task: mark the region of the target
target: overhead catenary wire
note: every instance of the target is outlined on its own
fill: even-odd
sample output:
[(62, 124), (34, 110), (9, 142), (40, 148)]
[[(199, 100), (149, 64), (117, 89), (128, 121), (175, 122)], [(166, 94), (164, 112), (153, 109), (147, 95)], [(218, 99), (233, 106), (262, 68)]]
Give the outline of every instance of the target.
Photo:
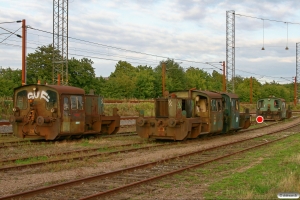
[[(150, 56), (162, 58), (167, 59), (173, 59), (177, 61), (188, 62), (192, 63), (207, 64), (207, 62), (202, 61), (194, 61), (182, 59), (172, 58), (164, 56), (162, 56), (154, 54), (147, 53), (141, 52), (136, 51), (122, 48), (116, 47), (109, 45), (107, 45), (99, 43), (89, 41), (72, 37), (68, 36), (69, 39), (73, 39), (79, 41), (85, 42), (91, 44), (93, 44), (101, 46), (108, 48), (113, 49), (124, 51), (130, 52), (134, 53), (139, 54)], [(39, 31), (44, 32), (49, 34), (53, 34), (53, 33), (48, 31), (42, 30), (35, 28), (29, 26), (28, 28)]]
[(295, 22), (291, 22), (276, 20), (270, 19), (258, 17), (251, 16), (247, 15), (239, 14), (235, 13), (235, 15), (245, 17), (257, 19), (263, 20), (276, 22), (283, 23), (295, 24), (300, 25), (300, 23)]
[(23, 27), (21, 27), (14, 32), (12, 32), (4, 28), (0, 27), (1, 29), (5, 30), (10, 33), (10, 35), (3, 39), (0, 43), (1, 43), (7, 39), (12, 35), (16, 35), (16, 36), (21, 38), (23, 36), (16, 34), (15, 34), (18, 30), (22, 28)]
[[(210, 62), (206, 62), (196, 61), (181, 59), (172, 58), (164, 56), (146, 53), (131, 50), (123, 48), (116, 47), (95, 42), (93, 42), (76, 38), (72, 37), (68, 37), (68, 38), (85, 43), (96, 46), (101, 46), (105, 48), (113, 49), (128, 52), (155, 57), (155, 61), (158, 58), (170, 59), (174, 59), (175, 61), (190, 62), (190, 63), (203, 64), (209, 65)], [(117, 59), (105, 58), (97, 56), (90, 56), (82, 55), (75, 53), (70, 53), (70, 55), (87, 57), (88, 58), (100, 59), (114, 61), (119, 61), (123, 59)], [(38, 31), (53, 35), (52, 34), (54, 33), (51, 32), (35, 28), (28, 26), (27, 28)], [(76, 48), (70, 48), (75, 51), (79, 51), (89, 53), (99, 53), (94, 51), (84, 50)], [(258, 74), (249, 72), (242, 70), (238, 70), (246, 73), (253, 74), (266, 77), (275, 78), (275, 77)], [(138, 58), (130, 57), (126, 56), (125, 58), (130, 59), (142, 60), (140, 59), (146, 60), (143, 58)], [(131, 62), (133, 63), (137, 63), (141, 64), (141, 63), (145, 64), (151, 62), (155, 63), (152, 61), (148, 61), (144, 62)], [(102, 55), (109, 56), (116, 56), (116, 54), (110, 54), (112, 55), (104, 54)], [(222, 70), (216, 66), (210, 65), (217, 69)], [(266, 19), (254, 17), (253, 18), (261, 19), (265, 20)], [(33, 48), (28, 47), (26, 48), (34, 49), (36, 48)], [(19, 45), (13, 45), (16, 46), (22, 47)], [(122, 57), (121, 55), (117, 55), (117, 56)], [(35, 35), (39, 35), (34, 33), (33, 33)], [(46, 37), (48, 36), (44, 36), (42, 37)], [(53, 37), (49, 37), (47, 38), (51, 38)], [(8, 44), (6, 43), (6, 45), (10, 45)], [(126, 61), (126, 60), (127, 59), (123, 60)], [(290, 23), (292, 22), (287, 22)], [(238, 48), (240, 47), (235, 47)]]

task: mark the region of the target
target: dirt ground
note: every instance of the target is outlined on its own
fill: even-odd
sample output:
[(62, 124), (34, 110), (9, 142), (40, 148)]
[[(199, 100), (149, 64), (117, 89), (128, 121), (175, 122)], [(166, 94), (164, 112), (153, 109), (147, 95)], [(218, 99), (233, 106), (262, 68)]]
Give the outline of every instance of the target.
[[(153, 161), (197, 150), (211, 147), (254, 136), (264, 134), (259, 130), (255, 130), (253, 131), (239, 134), (227, 135), (221, 135), (210, 139), (209, 137), (205, 138), (197, 143), (186, 145), (182, 145), (179, 149), (177, 145), (171, 148), (167, 149), (157, 149), (154, 151), (149, 151), (146, 155), (143, 151), (132, 152), (115, 156), (108, 161), (104, 162), (86, 162), (84, 166), (73, 169), (54, 171), (40, 172), (37, 170), (32, 170), (28, 169), (16, 171), (4, 172), (0, 172), (0, 196), (4, 196), (20, 192), (29, 189), (36, 189), (40, 187), (51, 185), (53, 183), (63, 182), (94, 175), (101, 173), (108, 172), (131, 166)], [(189, 176), (194, 176), (203, 179), (202, 184), (191, 184), (191, 180), (187, 180), (180, 183), (173, 177), (169, 177), (167, 181), (165, 180), (153, 183), (142, 187), (146, 188), (148, 192), (140, 194), (138, 189), (134, 190), (134, 189), (120, 195), (116, 198), (125, 199), (199, 199), (203, 198), (202, 194), (213, 180), (208, 176), (199, 177), (199, 175), (194, 172), (190, 172)], [(264, 133), (272, 131), (279, 127), (288, 126), (292, 122), (286, 122), (268, 128)], [(214, 174), (214, 180), (225, 175), (219, 174)], [(247, 166), (243, 166), (245, 167), (238, 170), (245, 170)], [(299, 117), (296, 121), (300, 123)], [(230, 169), (229, 171), (223, 173), (230, 173)]]

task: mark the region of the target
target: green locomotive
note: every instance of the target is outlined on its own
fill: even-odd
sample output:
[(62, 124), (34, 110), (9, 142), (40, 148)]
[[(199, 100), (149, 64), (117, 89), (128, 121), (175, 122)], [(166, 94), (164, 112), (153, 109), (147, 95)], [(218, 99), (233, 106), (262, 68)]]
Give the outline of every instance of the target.
[(269, 97), (267, 98), (263, 98), (258, 100), (257, 103), (257, 109), (256, 114), (257, 116), (261, 116), (265, 119), (263, 120), (281, 120), (289, 118), (293, 115), (289, 106), (287, 106), (285, 99), (274, 97)]

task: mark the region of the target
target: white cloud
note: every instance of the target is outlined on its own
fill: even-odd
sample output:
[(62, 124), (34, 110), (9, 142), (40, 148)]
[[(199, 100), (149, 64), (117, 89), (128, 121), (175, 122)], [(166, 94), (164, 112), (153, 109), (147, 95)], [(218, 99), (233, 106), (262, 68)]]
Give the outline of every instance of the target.
[[(125, 1), (119, 0), (105, 1), (87, 0), (89, 1), (73, 0), (69, 2), (69, 36), (75, 38), (91, 42), (85, 43), (69, 38), (69, 58), (77, 54), (92, 58), (97, 76), (108, 76), (114, 71), (116, 62), (102, 59), (101, 58), (117, 60), (124, 59), (136, 66), (140, 63), (156, 66), (162, 58), (160, 56), (178, 59), (192, 60), (197, 62), (222, 61), (226, 59), (226, 10), (234, 10), (239, 14), (292, 22), (297, 22), (299, 15), (300, 4), (291, 0), (212, 0), (133, 0)], [(263, 41), (261, 20), (239, 16), (236, 16), (236, 74), (242, 73), (245, 77), (252, 75), (237, 70), (241, 70), (257, 74), (270, 74), (274, 76), (281, 74), (291, 76), (295, 74), (295, 43), (299, 41), (299, 25), (289, 25), (288, 44), (290, 51), (284, 51), (287, 41), (286, 24), (269, 21), (265, 21), (264, 36), (265, 52), (260, 51)], [(52, 32), (53, 2), (49, 0), (44, 1), (30, 0), (25, 2), (13, 0), (0, 2), (1, 11), (0, 22), (22, 19), (26, 19), (28, 26), (42, 30)], [(21, 67), (21, 47), (9, 47), (0, 43), (0, 67)], [(34, 30), (28, 29), (28, 53), (33, 52), (36, 47), (52, 43), (52, 35)], [(113, 46), (138, 52), (142, 52), (159, 56), (153, 56), (133, 53), (133, 52), (117, 50), (106, 46)], [(13, 31), (20, 27), (20, 24), (0, 24), (0, 26)], [(13, 36), (4, 42), (20, 45), (19, 39)], [(183, 62), (183, 66), (196, 65), (203, 68), (202, 64)], [(0, 35), (0, 42), (5, 36)], [(0, 29), (0, 34), (5, 32)]]

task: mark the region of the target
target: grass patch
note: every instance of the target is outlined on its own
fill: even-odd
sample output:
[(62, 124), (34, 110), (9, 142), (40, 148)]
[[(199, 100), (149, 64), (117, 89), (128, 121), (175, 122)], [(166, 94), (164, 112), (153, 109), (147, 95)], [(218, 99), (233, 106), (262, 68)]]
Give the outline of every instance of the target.
[(99, 147), (98, 152), (104, 152), (102, 153), (107, 152), (112, 152), (116, 150), (116, 148), (114, 147), (102, 147), (104, 148), (100, 148)]
[(93, 146), (89, 141), (88, 139), (86, 139), (82, 140), (82, 141), (79, 145), (84, 147), (88, 147)]
[(118, 114), (122, 116), (138, 116), (140, 110), (144, 110), (144, 115), (147, 116), (154, 116), (154, 101), (153, 103), (149, 102), (141, 102), (139, 103), (108, 103), (104, 105), (104, 111), (106, 115), (112, 115), (112, 112), (113, 108), (117, 108), (118, 110)]
[(29, 164), (42, 161), (47, 161), (48, 159), (48, 157), (46, 156), (40, 156), (36, 157), (25, 159), (16, 160), (15, 163), (16, 164)]
[[(299, 146), (300, 138), (300, 134), (295, 135), (290, 137), (279, 142), (260, 149), (255, 151), (249, 152), (239, 163), (243, 162), (248, 164), (249, 167), (241, 171), (237, 170), (233, 173), (225, 178), (214, 182), (209, 186), (208, 191), (203, 195), (208, 199), (277, 199), (277, 194), (281, 192), (300, 192), (300, 144)], [(260, 157), (261, 161), (256, 163), (252, 160), (256, 157)]]

